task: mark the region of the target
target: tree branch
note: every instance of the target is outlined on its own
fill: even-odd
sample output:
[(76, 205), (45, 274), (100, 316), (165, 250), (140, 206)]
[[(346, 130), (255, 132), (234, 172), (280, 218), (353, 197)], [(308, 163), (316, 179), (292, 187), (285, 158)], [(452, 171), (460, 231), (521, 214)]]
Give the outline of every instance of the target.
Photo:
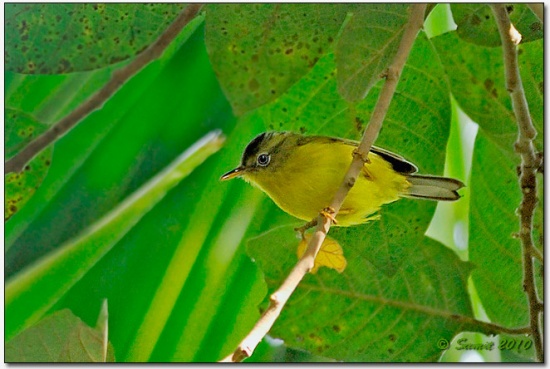
[(467, 331), (469, 330), (482, 333), (486, 335), (506, 334), (515, 335), (522, 335), (531, 333), (531, 327), (529, 326), (518, 328), (511, 328), (488, 322), (485, 322), (477, 319), (466, 317), (461, 317), (456, 320), (460, 321), (465, 324), (464, 330)]
[(199, 12), (203, 4), (190, 4), (185, 8), (156, 41), (141, 53), (130, 63), (124, 67), (114, 72), (111, 78), (102, 88), (41, 135), (31, 142), (22, 150), (5, 162), (4, 173), (16, 172), (20, 172), (31, 159), (50, 144), (59, 138), (72, 128), (89, 114), (102, 107), (105, 102), (128, 80), (153, 60), (159, 57), (165, 49), (180, 32)]
[(533, 257), (535, 248), (532, 235), (533, 227), (533, 217), (537, 201), (537, 192), (536, 173), (540, 165), (533, 142), (537, 132), (532, 122), (519, 71), (517, 56), (517, 44), (521, 41), (521, 36), (511, 23), (505, 5), (496, 3), (492, 7), (497, 22), (502, 44), (507, 88), (510, 94), (512, 104), (518, 127), (518, 137), (514, 145), (515, 151), (521, 155), (521, 167), (519, 177), (519, 182), (523, 197), (519, 207), (520, 230), (519, 235), (523, 251), (523, 265), (524, 269), (523, 286), (528, 298), (529, 305), (531, 334), (533, 338), (537, 361), (544, 361), (543, 347), (540, 320), (540, 314), (544, 311), (537, 295), (534, 276)]
[[(410, 16), (396, 54), (386, 73), (386, 81), (379, 96), (377, 103), (359, 147), (355, 150), (351, 164), (345, 176), (328, 209), (332, 216), (336, 216), (346, 196), (353, 186), (361, 170), (368, 159), (368, 154), (372, 145), (377, 138), (397, 85), (400, 75), (417, 35), (423, 24), (423, 18), (427, 4), (413, 4), (411, 8)], [(317, 227), (308, 244), (306, 251), (277, 291), (270, 296), (270, 304), (254, 327), (239, 345), (233, 353), (221, 361), (239, 362), (246, 358), (251, 356), (254, 350), (263, 337), (267, 334), (275, 322), (284, 306), (304, 276), (313, 267), (315, 258), (330, 228), (331, 222), (330, 218), (321, 213), (317, 219)]]

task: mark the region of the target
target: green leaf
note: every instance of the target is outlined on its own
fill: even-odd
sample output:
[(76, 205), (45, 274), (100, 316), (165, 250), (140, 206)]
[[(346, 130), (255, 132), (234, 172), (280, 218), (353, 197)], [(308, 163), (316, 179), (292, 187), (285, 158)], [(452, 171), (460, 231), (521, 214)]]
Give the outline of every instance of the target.
[[(4, 77), (6, 81), (5, 90), (5, 103), (6, 107), (16, 110), (20, 110), (29, 114), (45, 124), (50, 124), (51, 122), (38, 114), (38, 108), (46, 101), (57, 95), (58, 89), (65, 84), (67, 80), (74, 79), (74, 74), (64, 75), (37, 75), (21, 74), (5, 70)], [(83, 73), (88, 79), (90, 75), (96, 74), (93, 72)], [(79, 86), (75, 86), (73, 82), (73, 88), (72, 93), (75, 93), (74, 88), (78, 89)], [(56, 100), (58, 106), (63, 104), (60, 100)], [(78, 76), (81, 80), (83, 76)]]
[[(43, 151), (27, 164), (21, 172), (17, 173), (10, 173), (5, 176), (5, 208), (4, 217), (5, 221), (9, 219), (26, 204), (33, 195), (42, 182), (48, 171), (51, 163), (52, 151), (51, 147)], [(5, 110), (5, 155), (6, 159), (12, 157), (30, 142), (47, 129), (47, 126), (37, 121), (30, 116), (22, 112), (7, 108)]]
[(312, 68), (320, 58), (329, 51), (345, 19), (349, 5), (341, 4), (209, 4), (207, 8), (206, 25), (206, 43), (211, 62), (225, 93), (232, 105), (234, 112), (239, 115), (263, 104), (273, 100), (282, 94)]
[[(496, 22), (490, 5), (478, 4), (453, 3), (451, 6), (454, 20), (457, 25), (457, 34), (463, 40), (478, 45), (492, 47), (496, 47), (501, 45), (501, 40)], [(533, 41), (543, 38), (543, 27), (542, 23), (534, 13), (525, 4), (510, 4), (506, 6), (511, 21), (514, 26), (522, 36), (522, 43)]]
[(6, 324), (6, 337), (11, 337), (22, 329), (36, 321), (73, 285), (94, 265), (173, 187), (206, 159), (220, 148), (222, 141), (218, 133), (210, 133), (182, 154), (167, 167), (102, 218), (85, 230), (77, 237), (68, 241), (52, 252), (9, 279), (6, 288), (6, 315), (8, 324)]
[(433, 4), (433, 8), (426, 17), (424, 24), (424, 30), (430, 39), (431, 38), (449, 31), (456, 29), (456, 25), (453, 20), (452, 15), (450, 8), (450, 4)]
[[(197, 296), (196, 305), (189, 314), (187, 322), (176, 339), (170, 343), (174, 346), (173, 361), (191, 361), (201, 347), (201, 343), (208, 332), (207, 328), (222, 303), (227, 285), (227, 272), (231, 269), (233, 260), (238, 262), (239, 258), (238, 248), (256, 213), (261, 198), (259, 192), (252, 195), (236, 197), (245, 197), (247, 202), (237, 202), (227, 213), (226, 219), (220, 219), (214, 223), (206, 223), (203, 227), (208, 227), (209, 233), (197, 232), (197, 227), (190, 227), (187, 234), (183, 234), (178, 248), (167, 266), (160, 286), (153, 297), (145, 318), (140, 325), (130, 349), (127, 360), (132, 361), (147, 361), (150, 357), (155, 345), (165, 327), (176, 302), (187, 279), (197, 255), (193, 253), (188, 246), (189, 243), (209, 246), (202, 261), (208, 270), (204, 278), (204, 285), (208, 287)], [(218, 187), (204, 192), (199, 205), (208, 202), (207, 198), (212, 199), (211, 191), (219, 192)], [(192, 220), (195, 225), (210, 214), (197, 212), (197, 218)], [(246, 189), (249, 194), (252, 189)], [(219, 207), (211, 210), (218, 211)], [(204, 239), (207, 235), (209, 239)]]
[[(463, 41), (453, 32), (449, 32), (432, 40), (441, 58), (450, 82), (452, 93), (461, 107), (493, 140), (506, 150), (510, 149), (517, 134), (517, 128), (509, 94), (506, 88), (501, 48), (488, 48), (479, 46)], [(523, 84), (528, 101), (533, 122), (538, 131), (542, 133), (543, 119), (542, 111), (543, 81), (542, 68), (543, 56), (542, 40), (518, 46), (518, 58)], [(542, 135), (536, 141), (542, 145)]]
[[(265, 295), (266, 288), (256, 267), (245, 253), (243, 240), (258, 233), (260, 226), (274, 219), (267, 213), (272, 208), (260, 192), (239, 181), (220, 182), (218, 177), (234, 165), (248, 139), (247, 135), (250, 130), (257, 130), (257, 126), (238, 124), (228, 137), (227, 143), (221, 151), (216, 161), (206, 168), (195, 184), (191, 201), (185, 197), (179, 201), (185, 207), (187, 215), (181, 220), (185, 225), (178, 237), (176, 248), (150, 304), (125, 360), (174, 361), (217, 361), (233, 351), (238, 343), (252, 327), (259, 316), (257, 307)], [(258, 203), (259, 198), (263, 199), (262, 204)], [(238, 237), (245, 230), (244, 237)]]
[[(501, 143), (495, 141), (481, 129), (476, 138), (472, 167), (470, 217), (469, 258), (476, 266), (472, 273), (472, 279), (477, 287), (477, 291), (487, 316), (495, 323), (509, 327), (521, 327), (529, 325), (529, 304), (523, 286), (524, 280), (523, 253), (520, 241), (514, 236), (519, 230), (519, 219), (516, 212), (521, 200), (521, 192), (518, 182), (517, 168), (520, 163), (519, 157), (510, 146), (507, 151), (501, 147)], [(499, 338), (511, 346), (501, 351), (503, 361), (521, 362), (534, 361), (535, 357), (531, 337), (521, 336), (512, 337), (504, 335)], [(535, 247), (543, 252), (542, 232), (543, 220), (543, 179), (538, 177), (538, 194), (539, 202), (535, 210), (533, 238)], [(534, 265), (535, 283), (539, 292), (539, 297), (543, 299), (543, 279), (537, 277), (542, 276), (541, 264), (535, 260)], [(520, 340), (524, 345), (519, 346)]]
[(499, 146), (480, 131), (477, 136), (472, 167), (470, 221), (469, 258), (478, 267), (472, 272), (472, 277), (485, 310), (492, 321), (507, 326), (523, 326), (529, 323), (527, 299), (522, 287), (523, 281), (522, 252), (520, 241), (512, 237), (519, 230), (519, 221), (515, 211), (521, 200), (516, 167), (519, 163), (519, 157), (511, 151), (502, 150)]
[(157, 38), (186, 5), (179, 4), (25, 4), (7, 4), (5, 13), (6, 21), (5, 27), (6, 33), (5, 68), (10, 71), (33, 74), (56, 74), (90, 70), (100, 68), (131, 58), (143, 50)]
[(381, 73), (388, 67), (396, 53), (409, 15), (409, 4), (366, 4), (356, 8), (351, 18), (347, 24), (336, 47), (336, 57), (338, 72), (338, 84), (339, 90), (343, 97), (349, 101), (357, 101), (362, 100), (373, 86), (380, 78)]
[[(287, 345), (307, 350), (315, 354), (346, 361), (435, 361), (442, 354), (436, 343), (441, 339), (451, 340), (463, 327), (463, 323), (472, 315), (466, 286), (470, 265), (459, 260), (453, 252), (429, 238), (424, 238), (418, 247), (411, 247), (408, 260), (393, 277), (388, 277), (369, 261), (363, 248), (343, 245), (348, 265), (343, 274), (322, 267), (316, 275), (308, 274), (296, 289), (271, 331), (272, 336), (282, 338)], [(273, 230), (249, 242), (249, 252), (262, 269), (271, 292), (278, 287), (297, 261), (296, 250), (298, 242), (291, 226)]]
[[(84, 323), (68, 309), (56, 312), (43, 319), (33, 326), (25, 330), (8, 342), (5, 347), (5, 362), (29, 362), (33, 363), (56, 362), (115, 362), (113, 348), (102, 331), (94, 329)], [(104, 347), (108, 347), (105, 355)]]
[(529, 108), (530, 115), (534, 125), (539, 133), (535, 141), (538, 146), (542, 148), (543, 144), (544, 120), (544, 40), (537, 41), (519, 45), (518, 50), (518, 62), (523, 86)]

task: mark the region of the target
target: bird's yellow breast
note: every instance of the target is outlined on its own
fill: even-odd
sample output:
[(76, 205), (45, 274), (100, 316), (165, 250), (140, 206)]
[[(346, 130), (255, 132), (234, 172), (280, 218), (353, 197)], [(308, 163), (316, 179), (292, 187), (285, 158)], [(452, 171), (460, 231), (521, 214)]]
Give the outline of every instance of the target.
[[(342, 142), (311, 142), (296, 146), (279, 156), (278, 160), (269, 171), (257, 171), (243, 176), (264, 191), (281, 209), (293, 216), (308, 221), (316, 217), (320, 211), (328, 206), (341, 183), (350, 164), (355, 146)], [(400, 193), (405, 193), (409, 185), (405, 176), (394, 171), (391, 164), (378, 155), (371, 152), (369, 156), (370, 163), (366, 164), (343, 204), (339, 213), (336, 218), (339, 226), (348, 226), (365, 222), (367, 217), (378, 210), (381, 205), (392, 202), (398, 199)]]

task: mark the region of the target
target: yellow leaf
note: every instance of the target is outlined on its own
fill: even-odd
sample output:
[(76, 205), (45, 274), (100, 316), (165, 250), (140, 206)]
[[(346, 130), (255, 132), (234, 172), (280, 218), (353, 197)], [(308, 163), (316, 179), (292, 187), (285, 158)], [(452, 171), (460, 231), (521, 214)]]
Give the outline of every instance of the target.
[[(316, 273), (319, 267), (323, 266), (334, 269), (340, 273), (344, 271), (347, 265), (347, 262), (343, 254), (343, 249), (335, 239), (327, 236), (322, 244), (314, 262), (314, 266), (311, 271), (312, 275)], [(297, 251), (298, 258), (301, 258), (305, 252), (308, 243), (312, 235), (304, 235), (304, 239), (299, 243)]]

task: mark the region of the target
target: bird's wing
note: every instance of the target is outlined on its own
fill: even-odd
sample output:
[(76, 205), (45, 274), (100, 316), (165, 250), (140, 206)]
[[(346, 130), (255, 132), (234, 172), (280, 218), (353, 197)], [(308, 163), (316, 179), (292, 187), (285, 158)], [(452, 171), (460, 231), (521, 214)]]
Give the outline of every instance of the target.
[(414, 164), (406, 160), (406, 159), (399, 155), (384, 149), (374, 146), (370, 150), (383, 158), (390, 163), (395, 171), (402, 174), (410, 174), (415, 173), (419, 170)]
[[(371, 152), (377, 154), (392, 165), (392, 168), (397, 172), (403, 174), (410, 174), (415, 173), (419, 170), (415, 165), (396, 153), (386, 150), (376, 146), (372, 146)], [(333, 137), (321, 136), (301, 136), (297, 143), (299, 146), (313, 142), (323, 142), (332, 143), (339, 142), (356, 147), (360, 144), (358, 141)]]

